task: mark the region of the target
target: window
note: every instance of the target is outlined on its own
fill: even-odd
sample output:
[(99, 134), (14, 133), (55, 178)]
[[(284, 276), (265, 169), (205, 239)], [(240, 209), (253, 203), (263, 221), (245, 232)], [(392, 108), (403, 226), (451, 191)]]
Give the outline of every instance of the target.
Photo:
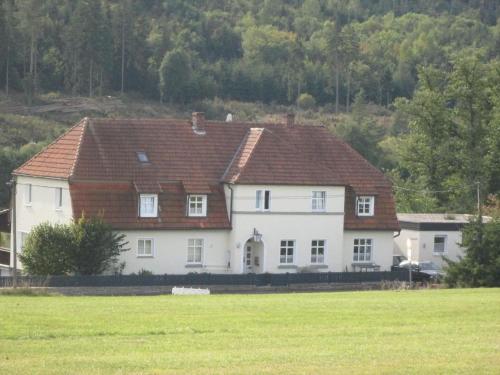
[(207, 214), (207, 196), (205, 195), (189, 195), (188, 198), (188, 215), (191, 216), (206, 216)]
[(158, 215), (158, 196), (154, 194), (141, 194), (140, 197), (140, 217), (157, 217)]
[(270, 208), (270, 190), (257, 190), (256, 193), (256, 209), (259, 210), (269, 210)]
[(325, 211), (326, 207), (326, 192), (324, 191), (313, 191), (312, 194), (312, 210), (315, 211)]
[(60, 210), (62, 208), (63, 190), (62, 188), (55, 188), (55, 204), (56, 210)]
[(32, 203), (32, 186), (31, 184), (27, 184), (26, 186), (25, 184), (24, 201), (25, 205), (30, 206)]
[(189, 239), (188, 242), (188, 248), (187, 263), (190, 264), (202, 264), (203, 248), (204, 243), (203, 239)]
[(23, 231), (19, 232), (19, 252), (22, 252), (24, 249), (26, 242), (27, 238), (29, 234), (28, 232), (21, 232)]
[(325, 240), (312, 240), (311, 249), (311, 263), (316, 264), (324, 263), (325, 245)]
[(371, 261), (372, 257), (373, 239), (354, 239), (354, 245), (353, 262), (367, 262)]
[(285, 264), (289, 264), (293, 263), (294, 255), (295, 241), (293, 240), (283, 240), (281, 241), (280, 250), (280, 263)]
[(373, 216), (374, 214), (374, 197), (372, 196), (361, 196), (357, 197), (357, 215), (360, 216)]
[(136, 154), (139, 162), (144, 163), (148, 163), (149, 161), (148, 157), (146, 153), (147, 152), (137, 152)]
[(447, 236), (445, 235), (438, 235), (434, 236), (434, 245), (433, 250), (434, 254), (439, 254), (437, 255), (444, 254), (446, 251), (446, 240)]
[(138, 257), (153, 257), (154, 251), (154, 240), (152, 239), (147, 239), (143, 238), (145, 239), (138, 239), (137, 254)]

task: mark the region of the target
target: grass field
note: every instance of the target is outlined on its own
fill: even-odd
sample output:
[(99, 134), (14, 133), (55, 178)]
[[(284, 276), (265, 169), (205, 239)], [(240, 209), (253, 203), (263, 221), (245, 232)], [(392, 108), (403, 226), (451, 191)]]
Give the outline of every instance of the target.
[(500, 374), (500, 289), (393, 291), (299, 294), (125, 297), (0, 296), (0, 374), (179, 374), (316, 374), (433, 373)]

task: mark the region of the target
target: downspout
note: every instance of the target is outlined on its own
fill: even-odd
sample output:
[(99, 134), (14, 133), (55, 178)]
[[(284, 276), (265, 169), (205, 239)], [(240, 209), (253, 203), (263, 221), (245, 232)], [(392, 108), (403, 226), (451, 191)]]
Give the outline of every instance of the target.
[(17, 183), (15, 175), (9, 183), (11, 190), (11, 234), (12, 248), (11, 250), (13, 254), (13, 288), (17, 288), (17, 231), (16, 218), (17, 214), (16, 203), (16, 192), (17, 188), (16, 187)]
[(227, 185), (231, 193), (230, 194), (230, 213), (229, 222), (232, 229), (233, 208), (234, 193), (232, 188), (230, 184)]
[(393, 238), (396, 238), (400, 236), (401, 230), (400, 228), (397, 232), (397, 234), (393, 235)]

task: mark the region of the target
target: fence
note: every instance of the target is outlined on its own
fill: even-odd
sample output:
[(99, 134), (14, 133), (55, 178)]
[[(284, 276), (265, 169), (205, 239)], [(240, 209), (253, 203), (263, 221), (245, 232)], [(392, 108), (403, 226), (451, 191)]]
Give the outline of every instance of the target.
[[(320, 273), (246, 274), (226, 274), (194, 273), (182, 275), (122, 275), (100, 276), (50, 276), (46, 277), (32, 276), (18, 276), (18, 286), (49, 287), (114, 287), (137, 286), (195, 286), (218, 285), (285, 286), (296, 284), (352, 283), (391, 281), (408, 281), (408, 271), (399, 270), (387, 272), (326, 272)], [(13, 277), (0, 277), (0, 287), (12, 287)], [(413, 281), (422, 281), (426, 279), (424, 274), (413, 272)]]

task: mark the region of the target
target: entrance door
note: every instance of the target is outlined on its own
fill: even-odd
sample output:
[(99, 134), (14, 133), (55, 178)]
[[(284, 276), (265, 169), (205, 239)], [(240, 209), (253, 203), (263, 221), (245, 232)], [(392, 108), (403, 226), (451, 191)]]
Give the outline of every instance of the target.
[(245, 268), (247, 273), (251, 273), (253, 272), (252, 259), (252, 247), (251, 245), (247, 245), (246, 247), (245, 254)]

